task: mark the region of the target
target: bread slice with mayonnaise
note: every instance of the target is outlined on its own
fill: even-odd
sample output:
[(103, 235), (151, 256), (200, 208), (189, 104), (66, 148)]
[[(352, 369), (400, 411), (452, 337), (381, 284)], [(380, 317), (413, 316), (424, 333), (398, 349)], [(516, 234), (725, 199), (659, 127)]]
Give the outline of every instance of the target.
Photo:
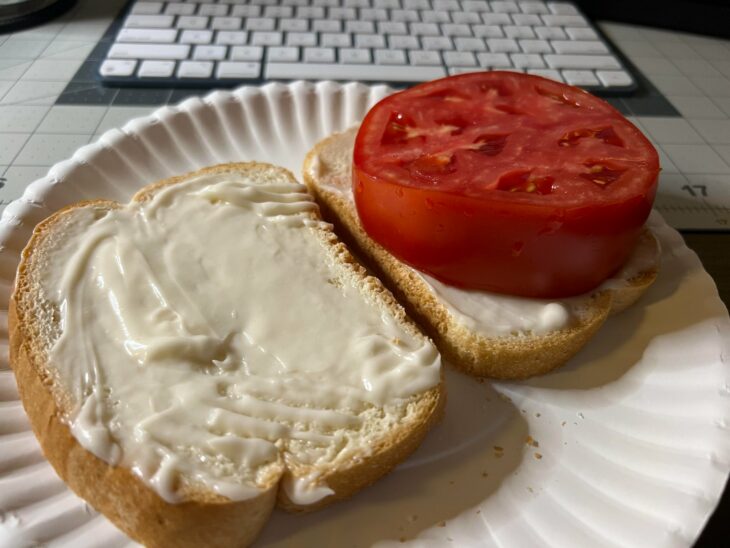
[(318, 143), (306, 156), (303, 168), (304, 181), (319, 203), (325, 219), (333, 223), (336, 231), (393, 292), (409, 313), (434, 340), (445, 360), (466, 373), (500, 379), (521, 379), (545, 373), (565, 363), (594, 336), (608, 316), (623, 310), (635, 302), (656, 278), (659, 265), (659, 243), (646, 227), (632, 256), (621, 270), (591, 293), (558, 301), (530, 299), (451, 287), (400, 262), (366, 233), (359, 220), (352, 192), (352, 151), (358, 127), (332, 135)]
[(309, 511), (350, 496), (388, 472), (417, 447), (442, 410), (445, 396), (438, 352), (379, 280), (367, 274), (321, 218), (312, 196), (286, 170), (265, 164), (241, 163), (213, 167), (146, 186), (126, 205), (105, 201), (84, 202), (65, 208), (38, 225), (24, 251), (10, 305), (10, 358), (25, 409), (45, 455), (67, 485), (134, 539), (150, 547), (246, 546), (256, 537), (275, 505), (290, 511)]

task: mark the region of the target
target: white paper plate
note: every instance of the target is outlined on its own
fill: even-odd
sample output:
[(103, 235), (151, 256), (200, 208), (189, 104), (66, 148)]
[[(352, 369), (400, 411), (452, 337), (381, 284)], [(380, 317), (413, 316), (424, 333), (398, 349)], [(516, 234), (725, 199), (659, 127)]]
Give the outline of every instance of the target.
[[(664, 248), (660, 278), (636, 306), (607, 322), (600, 332), (568, 365), (552, 374), (522, 383), (482, 383), (449, 371), (447, 376), (449, 400), (446, 416), (414, 456), (387, 477), (350, 500), (309, 516), (292, 516), (276, 511), (256, 546), (386, 546), (406, 540), (416, 546), (507, 546), (511, 547), (690, 546), (717, 502), (730, 468), (730, 375), (728, 368), (730, 321), (713, 282), (678, 234), (654, 214), (650, 222)], [(113, 130), (51, 169), (48, 176), (30, 185), (22, 198), (7, 207), (0, 223), (0, 343), (3, 349), (0, 365), (0, 547), (32, 545), (103, 547), (128, 545), (132, 542), (67, 489), (43, 458), (21, 406), (7, 361), (7, 303), (20, 253), (36, 223), (64, 205), (83, 199), (104, 198), (125, 201), (140, 187), (152, 181), (215, 163), (253, 159), (284, 165), (298, 175), (305, 152), (321, 137), (357, 122), (374, 102), (388, 93), (387, 88), (327, 83), (312, 85), (299, 82), (289, 85), (275, 84), (189, 100)]]

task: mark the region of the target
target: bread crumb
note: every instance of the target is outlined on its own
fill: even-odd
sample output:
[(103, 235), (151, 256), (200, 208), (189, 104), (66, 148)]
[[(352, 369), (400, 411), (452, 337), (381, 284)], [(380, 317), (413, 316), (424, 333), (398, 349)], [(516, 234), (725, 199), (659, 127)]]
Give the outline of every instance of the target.
[(499, 396), (502, 400), (508, 402), (508, 403), (512, 403), (512, 399), (509, 397), (505, 395), (500, 393)]
[(485, 478), (489, 476), (490, 475), (486, 472), (482, 472), (482, 477), (486, 477)]
[(526, 439), (526, 444), (531, 446), (534, 447), (539, 447), (539, 441), (538, 443), (535, 439), (528, 435)]
[(527, 488), (530, 493), (534, 493), (534, 491), (532, 487), (527, 487)]
[(449, 483), (450, 485), (454, 485), (456, 483), (452, 480), (450, 480)]
[(446, 526), (446, 522), (444, 521), (442, 521), (438, 523), (439, 528), (440, 527), (444, 527)]
[(537, 460), (542, 459), (542, 454), (538, 452), (537, 451), (534, 455)]
[(480, 508), (479, 510), (478, 508), (476, 511), (477, 514), (480, 514), (481, 512)]
[(395, 346), (400, 346), (402, 341), (398, 338), (394, 338), (393, 337), (392, 342)]
[(542, 417), (541, 416), (541, 412), (540, 414), (539, 412), (534, 415), (538, 418)]
[(566, 425), (566, 421), (563, 421), (561, 424), (561, 426), (565, 427), (564, 426)]
[(406, 538), (404, 537), (400, 537), (399, 541), (402, 543), (405, 543), (406, 542)]

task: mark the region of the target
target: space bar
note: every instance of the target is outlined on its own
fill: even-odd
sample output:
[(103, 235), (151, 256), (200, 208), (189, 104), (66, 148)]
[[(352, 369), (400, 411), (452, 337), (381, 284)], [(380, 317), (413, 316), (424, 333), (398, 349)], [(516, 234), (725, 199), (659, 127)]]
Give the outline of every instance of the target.
[(392, 81), (413, 82), (429, 80), (446, 76), (446, 72), (443, 67), (433, 66), (370, 65), (366, 64), (290, 63), (268, 63), (265, 69), (265, 79), (301, 79), (316, 80), (323, 79), (373, 81), (386, 82)]

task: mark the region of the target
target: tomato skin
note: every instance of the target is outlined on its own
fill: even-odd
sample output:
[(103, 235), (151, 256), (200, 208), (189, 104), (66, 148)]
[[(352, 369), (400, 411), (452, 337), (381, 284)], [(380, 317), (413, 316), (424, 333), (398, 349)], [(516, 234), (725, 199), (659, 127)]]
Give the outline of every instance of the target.
[[(353, 164), (353, 187), (356, 206), (362, 225), (368, 234), (400, 260), (450, 285), (537, 298), (561, 298), (590, 291), (616, 271), (627, 259), (637, 241), (643, 225), (650, 212), (655, 195), (658, 170), (658, 156), (648, 158), (646, 173), (648, 179), (637, 186), (637, 191), (614, 200), (590, 201), (562, 205), (557, 200), (524, 199), (509, 192), (497, 191), (477, 198), (423, 184), (416, 186), (375, 173), (364, 165), (363, 157), (371, 153), (358, 133)], [(366, 128), (372, 109), (362, 124)]]

